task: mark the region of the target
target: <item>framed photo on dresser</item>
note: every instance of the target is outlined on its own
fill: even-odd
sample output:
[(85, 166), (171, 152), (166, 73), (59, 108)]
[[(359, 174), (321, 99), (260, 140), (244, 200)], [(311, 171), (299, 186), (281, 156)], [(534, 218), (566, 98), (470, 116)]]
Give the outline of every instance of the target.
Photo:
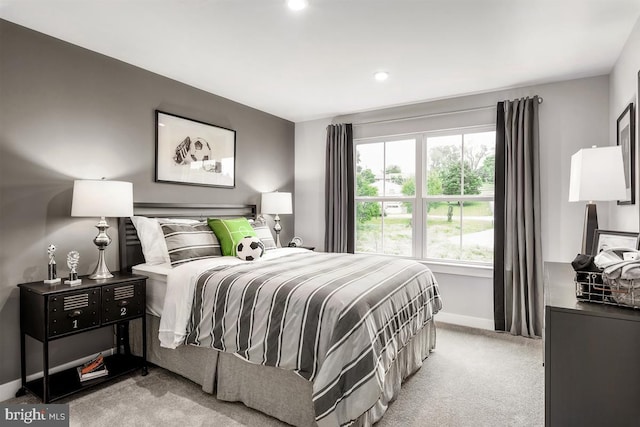
[(598, 255), (602, 250), (623, 248), (632, 249), (638, 249), (640, 241), (640, 234), (636, 232), (627, 232), (606, 230), (596, 229), (595, 232), (592, 251), (592, 255)]
[(235, 157), (236, 131), (156, 110), (156, 157), (155, 182), (161, 182), (229, 188), (235, 188)]

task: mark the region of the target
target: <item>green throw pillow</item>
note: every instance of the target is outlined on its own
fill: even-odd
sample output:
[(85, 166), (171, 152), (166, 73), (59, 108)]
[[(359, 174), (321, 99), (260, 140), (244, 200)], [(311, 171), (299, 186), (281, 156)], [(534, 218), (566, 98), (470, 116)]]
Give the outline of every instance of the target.
[(223, 256), (236, 256), (237, 252), (236, 251), (237, 244), (246, 236), (257, 237), (256, 233), (246, 218), (223, 219), (215, 218), (208, 218), (208, 225), (213, 231), (220, 242)]

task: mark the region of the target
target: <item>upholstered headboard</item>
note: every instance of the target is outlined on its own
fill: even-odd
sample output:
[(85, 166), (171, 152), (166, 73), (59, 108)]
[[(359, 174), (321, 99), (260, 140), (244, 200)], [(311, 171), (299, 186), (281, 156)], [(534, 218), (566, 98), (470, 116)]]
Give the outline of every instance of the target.
[[(205, 219), (209, 217), (228, 218), (240, 217), (255, 218), (256, 214), (256, 205), (197, 204), (159, 203), (134, 203), (134, 215), (138, 216), (168, 218), (176, 218)], [(120, 271), (131, 271), (132, 266), (144, 263), (144, 258), (136, 230), (129, 217), (119, 219), (118, 227)]]

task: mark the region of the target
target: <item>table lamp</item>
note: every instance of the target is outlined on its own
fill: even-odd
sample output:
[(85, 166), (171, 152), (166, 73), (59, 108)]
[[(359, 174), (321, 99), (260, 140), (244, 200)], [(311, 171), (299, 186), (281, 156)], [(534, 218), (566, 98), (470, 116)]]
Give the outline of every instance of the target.
[(104, 218), (109, 217), (124, 217), (133, 215), (133, 198), (132, 183), (119, 181), (102, 180), (74, 180), (71, 217), (101, 217), (96, 227), (99, 233), (93, 240), (99, 251), (98, 262), (93, 272), (88, 278), (92, 279), (102, 279), (114, 277), (107, 268), (104, 253), (105, 248), (110, 244), (111, 239), (106, 232), (109, 226)]
[(569, 202), (582, 201), (587, 201), (584, 220), (582, 246), (582, 254), (591, 254), (595, 231), (598, 227), (597, 212), (595, 201), (605, 201), (622, 200), (626, 198), (626, 189), (621, 146), (597, 147), (581, 149), (571, 157), (571, 164), (569, 198)]
[(261, 202), (261, 213), (268, 214), (274, 214), (274, 222), (275, 220), (274, 230), (276, 234), (276, 248), (282, 248), (279, 235), (280, 235), (281, 229), (279, 214), (292, 214), (292, 200), (291, 193), (287, 192), (272, 192), (268, 193), (262, 193)]

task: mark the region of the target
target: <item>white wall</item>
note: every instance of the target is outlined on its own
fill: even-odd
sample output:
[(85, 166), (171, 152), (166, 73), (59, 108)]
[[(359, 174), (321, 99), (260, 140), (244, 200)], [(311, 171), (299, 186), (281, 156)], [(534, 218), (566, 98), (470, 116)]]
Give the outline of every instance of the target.
[(640, 188), (639, 184), (638, 145), (640, 138), (638, 122), (638, 93), (640, 62), (640, 18), (633, 29), (609, 77), (610, 96), (609, 101), (610, 110), (609, 119), (610, 128), (609, 139), (611, 145), (616, 145), (616, 125), (617, 119), (629, 103), (634, 103), (636, 115), (636, 204), (619, 206), (611, 203), (610, 209), (611, 221), (609, 227), (614, 230), (627, 231), (639, 231), (639, 210), (640, 200), (638, 196)]
[(294, 208), (295, 216), (295, 235), (301, 237), (305, 245), (314, 246), (319, 250), (324, 249), (325, 171), (325, 162), (326, 152), (325, 148), (326, 134), (326, 127), (331, 124), (331, 118), (297, 123), (295, 127), (295, 167), (294, 171), (295, 181), (295, 204)]
[[(540, 107), (541, 200), (543, 257), (545, 261), (570, 262), (579, 251), (582, 233), (584, 203), (568, 203), (570, 156), (581, 148), (609, 142), (609, 76), (594, 77), (455, 98), (333, 118), (332, 123), (350, 122), (355, 123), (401, 117), (406, 117), (495, 105), (498, 101), (536, 95), (543, 97), (544, 102)], [(324, 235), (324, 166), (325, 129), (330, 120), (296, 123), (296, 209), (295, 229), (297, 234), (310, 242), (314, 239), (321, 243)], [(434, 271), (442, 289), (444, 300), (444, 310), (451, 320), (465, 319), (479, 327), (493, 324), (493, 301), (490, 275), (475, 277), (451, 273), (450, 269), (444, 269), (434, 266)], [(599, 218), (602, 228), (608, 226), (608, 205), (599, 206)], [(356, 125), (354, 136), (361, 132)], [(384, 125), (377, 130), (384, 132)]]

